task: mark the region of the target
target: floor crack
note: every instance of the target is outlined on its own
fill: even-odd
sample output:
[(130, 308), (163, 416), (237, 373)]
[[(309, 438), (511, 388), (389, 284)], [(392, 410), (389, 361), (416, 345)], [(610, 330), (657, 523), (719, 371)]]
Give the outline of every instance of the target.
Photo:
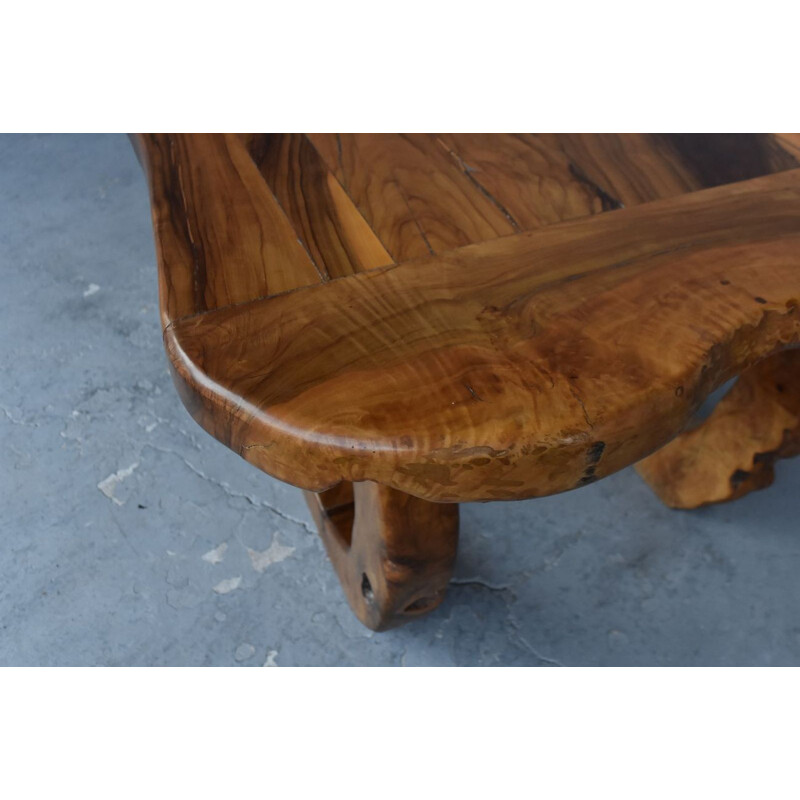
[[(513, 632), (513, 636), (517, 639), (524, 649), (530, 653), (543, 665), (558, 666), (566, 666), (558, 660), (543, 655), (532, 646), (521, 634), (518, 623), (514, 618), (509, 603), (507, 620)], [(450, 579), (449, 586), (465, 586), (478, 587), (501, 595), (508, 596), (515, 601), (517, 596), (509, 585), (495, 585), (478, 578), (471, 578), (467, 579)]]
[(7, 408), (0, 406), (0, 411), (2, 411), (6, 418), (13, 424), (26, 427), (39, 427), (39, 424), (35, 422), (29, 422), (24, 420), (20, 418), (15, 418), (12, 414)]
[(449, 585), (454, 586), (468, 586), (484, 588), (492, 592), (503, 594), (510, 593), (513, 598), (514, 594), (510, 586), (504, 585), (494, 585), (473, 577), (472, 579), (452, 579), (449, 581)]
[(287, 514), (266, 501), (258, 499), (245, 493), (233, 490), (226, 482), (213, 478), (206, 474), (178, 452), (167, 448), (163, 448), (149, 443), (143, 446), (160, 452), (172, 455), (178, 458), (195, 474), (202, 479), (222, 489), (228, 496), (243, 499), (254, 506), (265, 508), (281, 518), (300, 526), (315, 537), (318, 533), (304, 521), (291, 515)]
[(556, 659), (545, 656), (536, 650), (522, 635), (517, 624), (513, 619), (509, 618), (509, 621), (517, 639), (523, 646), (528, 651), (544, 664), (552, 666), (565, 667), (566, 665)]

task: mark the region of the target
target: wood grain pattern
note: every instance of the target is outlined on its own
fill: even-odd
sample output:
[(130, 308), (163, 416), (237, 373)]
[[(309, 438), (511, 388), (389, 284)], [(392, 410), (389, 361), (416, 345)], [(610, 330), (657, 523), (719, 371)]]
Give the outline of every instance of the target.
[[(478, 205), (479, 194), (497, 208), (514, 231), (528, 230), (605, 211), (610, 211), (799, 167), (797, 142), (788, 134), (487, 134), (481, 133), (392, 135), (309, 134), (320, 158), (342, 182), (397, 261), (480, 241), (509, 232), (501, 219), (487, 217), (486, 204)], [(435, 145), (450, 157), (443, 160)]]
[(575, 169), (565, 154), (556, 147), (550, 146), (532, 134), (436, 134), (435, 138), (477, 186), (502, 207), (517, 230), (533, 230), (550, 224), (594, 214), (616, 206), (595, 187), (576, 177)]
[(701, 188), (690, 173), (671, 151), (647, 134), (540, 134), (535, 137), (553, 151), (561, 153), (567, 160), (571, 174), (603, 200), (603, 210), (612, 210), (679, 195)]
[(707, 186), (797, 167), (797, 135), (697, 136), (621, 134), (585, 135), (493, 135), (465, 134), (363, 135), (309, 134), (185, 135), (149, 134), (134, 138), (149, 177), (164, 322), (374, 268), (405, 259), (571, 219), (689, 192)]
[(321, 490), (342, 480), (379, 482), (423, 498), (441, 501), (508, 499), (542, 495), (578, 487), (641, 459), (681, 431), (698, 405), (716, 386), (767, 356), (800, 342), (797, 302), (800, 297), (800, 171), (791, 171), (500, 239), (280, 296), (181, 320), (167, 329), (165, 341), (186, 403), (204, 427), (261, 469), (308, 489)]
[(229, 134), (180, 136), (165, 134), (143, 134), (137, 137), (149, 179), (153, 222), (159, 266), (159, 289), (163, 325), (181, 317), (267, 296), (320, 281), (322, 277), (301, 245), (296, 233), (262, 178), (240, 138)]
[(340, 277), (393, 263), (391, 257), (311, 143), (304, 134), (250, 134), (246, 141), (249, 152), (281, 206), (290, 219), (318, 269), (328, 277)]
[(743, 374), (716, 407), (709, 418), (693, 430), (680, 435), (663, 448), (637, 465), (637, 470), (664, 503), (674, 508), (689, 509), (738, 498), (754, 490), (765, 488), (773, 483), (775, 460), (800, 455), (800, 351), (786, 351), (767, 359)]
[(596, 192), (603, 201), (603, 210), (627, 207), (800, 167), (800, 163), (785, 142), (770, 134), (539, 134), (535, 137), (555, 153), (561, 153), (568, 161), (571, 174)]
[(422, 256), (513, 233), (516, 229), (501, 207), (470, 180), (430, 134), (309, 134), (311, 140), (395, 261)]

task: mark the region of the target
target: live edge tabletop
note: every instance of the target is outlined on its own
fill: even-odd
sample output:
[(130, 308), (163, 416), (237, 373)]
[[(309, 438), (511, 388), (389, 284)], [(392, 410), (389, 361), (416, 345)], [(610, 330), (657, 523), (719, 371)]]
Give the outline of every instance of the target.
[[(458, 502), (522, 499), (576, 489), (633, 463), (665, 503), (683, 509), (734, 498), (771, 483), (775, 459), (800, 453), (800, 238), (800, 135), (195, 134), (141, 134), (132, 139), (148, 176), (159, 271), (160, 306), (165, 345), (182, 400), (200, 426), (258, 468), (306, 490), (307, 500), (351, 606), (364, 624), (381, 630), (432, 610), (444, 596), (457, 549)], [(703, 424), (692, 416), (711, 391), (742, 374)]]

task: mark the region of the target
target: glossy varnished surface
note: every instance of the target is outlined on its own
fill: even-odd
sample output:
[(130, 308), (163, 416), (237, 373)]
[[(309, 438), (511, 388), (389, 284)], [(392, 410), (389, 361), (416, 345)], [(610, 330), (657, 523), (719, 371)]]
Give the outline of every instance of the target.
[(185, 316), (274, 294), (301, 286), (317, 283), (325, 277), (315, 266), (241, 141), (231, 134), (178, 136), (143, 134), (138, 142), (148, 173), (159, 270), (159, 292), (163, 324)]
[(797, 140), (786, 134), (780, 138), (765, 134), (360, 134), (309, 134), (330, 172), (334, 173), (398, 261), (518, 231), (535, 229), (559, 222), (618, 209), (799, 167)]
[[(371, 480), (434, 500), (506, 499), (552, 493), (587, 484), (649, 454), (680, 432), (704, 397), (720, 382), (800, 339), (796, 308), (800, 290), (800, 177), (789, 139), (758, 137), (725, 145), (750, 155), (733, 170), (701, 155), (710, 145), (667, 137), (510, 137), (495, 148), (485, 137), (412, 136), (388, 139), (312, 135), (308, 137), (153, 137), (142, 142), (150, 177), (161, 270), (166, 343), (184, 401), (204, 428), (262, 469), (307, 489), (321, 490), (344, 480)], [(204, 169), (212, 158), (220, 172)]]
[(348, 195), (306, 136), (302, 134), (249, 134), (242, 138), (265, 180), (286, 213), (317, 267), (328, 278), (342, 277), (360, 271), (392, 263), (392, 258)]

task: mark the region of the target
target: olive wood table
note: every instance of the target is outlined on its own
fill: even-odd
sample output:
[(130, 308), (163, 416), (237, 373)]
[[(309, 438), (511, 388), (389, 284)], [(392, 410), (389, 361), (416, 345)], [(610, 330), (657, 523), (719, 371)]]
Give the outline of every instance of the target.
[[(800, 453), (800, 253), (800, 139), (799, 135), (559, 135), (141, 134), (132, 138), (148, 178), (157, 253), (164, 342), (180, 397), (196, 421), (210, 434), (268, 474), (302, 488), (348, 600), (361, 622), (379, 631), (435, 609), (445, 593), (458, 547), (458, 502), (522, 499), (579, 488), (638, 461), (638, 471), (664, 502), (680, 509), (731, 499), (772, 482), (774, 460)], [(741, 377), (703, 424), (692, 420), (709, 392), (741, 373)]]

